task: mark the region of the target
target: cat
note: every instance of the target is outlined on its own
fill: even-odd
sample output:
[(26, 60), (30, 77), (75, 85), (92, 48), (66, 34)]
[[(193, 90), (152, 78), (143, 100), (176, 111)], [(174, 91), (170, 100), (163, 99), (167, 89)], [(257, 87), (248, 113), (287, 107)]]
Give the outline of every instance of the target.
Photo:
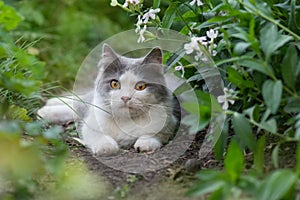
[(120, 147), (133, 146), (137, 151), (146, 152), (153, 152), (159, 149), (171, 139), (174, 133), (177, 122), (174, 112), (173, 96), (167, 87), (162, 64), (162, 52), (159, 47), (153, 48), (146, 56), (138, 58), (130, 58), (118, 54), (107, 44), (103, 44), (102, 49), (101, 58), (99, 62), (99, 71), (95, 81), (93, 90), (80, 97), (72, 96), (49, 99), (44, 107), (38, 110), (38, 115), (43, 118), (53, 123), (61, 123), (73, 120), (79, 120), (80, 125), (78, 129), (82, 136), (83, 143), (96, 155), (104, 156), (113, 155), (119, 152)]

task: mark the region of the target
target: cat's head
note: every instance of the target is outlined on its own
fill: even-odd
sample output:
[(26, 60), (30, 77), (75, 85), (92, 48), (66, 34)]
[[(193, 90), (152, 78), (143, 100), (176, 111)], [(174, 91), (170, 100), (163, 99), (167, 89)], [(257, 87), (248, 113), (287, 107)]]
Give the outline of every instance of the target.
[(132, 116), (138, 116), (144, 114), (152, 105), (165, 104), (170, 100), (170, 94), (166, 86), (162, 64), (162, 51), (158, 48), (153, 48), (146, 56), (139, 58), (129, 58), (118, 54), (109, 46), (105, 44), (102, 49), (102, 58), (100, 62), (100, 71), (96, 83), (96, 91), (104, 101), (106, 107), (105, 109), (111, 112), (122, 114), (122, 112), (128, 110)]

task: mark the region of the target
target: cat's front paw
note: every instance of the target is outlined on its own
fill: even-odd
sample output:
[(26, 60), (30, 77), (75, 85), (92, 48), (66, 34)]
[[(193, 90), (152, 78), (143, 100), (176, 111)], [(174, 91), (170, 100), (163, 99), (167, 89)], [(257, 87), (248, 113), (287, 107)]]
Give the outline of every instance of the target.
[(155, 137), (144, 137), (146, 136), (138, 138), (134, 145), (134, 147), (137, 151), (146, 152), (153, 152), (161, 147), (162, 145), (159, 139)]
[(109, 156), (117, 154), (119, 150), (119, 147), (116, 141), (108, 136), (109, 137), (104, 137), (97, 141), (94, 141), (93, 144), (88, 145), (90, 148), (93, 154), (94, 154), (97, 156)]

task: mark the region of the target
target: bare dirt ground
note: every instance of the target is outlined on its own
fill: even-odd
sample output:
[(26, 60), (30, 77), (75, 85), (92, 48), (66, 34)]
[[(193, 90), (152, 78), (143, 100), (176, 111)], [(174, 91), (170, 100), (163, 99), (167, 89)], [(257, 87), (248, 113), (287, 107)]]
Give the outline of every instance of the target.
[[(188, 197), (185, 194), (192, 185), (196, 183), (195, 175), (200, 169), (207, 168), (213, 168), (218, 167), (218, 162), (214, 159), (212, 151), (205, 158), (199, 159), (198, 153), (205, 135), (206, 131), (203, 131), (194, 136), (183, 136), (177, 140), (178, 145), (188, 145), (185, 152), (174, 161), (173, 155), (172, 151), (165, 150), (158, 154), (149, 154), (136, 152), (133, 148), (123, 151), (120, 155), (108, 158), (100, 158), (93, 155), (84, 147), (71, 140), (72, 141), (67, 141), (70, 147), (73, 156), (84, 161), (90, 171), (104, 177), (107, 185), (109, 185), (109, 190), (105, 198), (108, 199), (124, 199), (133, 200), (137, 199), (154, 200), (170, 199), (176, 200), (200, 199), (198, 198)], [(163, 166), (156, 169), (162, 162), (166, 162)], [(141, 166), (149, 170), (141, 171)], [(156, 157), (158, 156), (163, 156), (160, 158)]]
[[(218, 169), (222, 170), (222, 162), (218, 162), (214, 157), (213, 152), (209, 149), (205, 150), (208, 152), (204, 157), (199, 158), (199, 150), (205, 149), (205, 145), (202, 144), (206, 134), (207, 130), (203, 130), (195, 135), (182, 135), (174, 140), (172, 147), (163, 147), (159, 153), (148, 154), (137, 152), (132, 148), (124, 150), (117, 156), (100, 158), (91, 154), (90, 151), (72, 139), (65, 139), (70, 148), (72, 157), (83, 161), (91, 172), (104, 178), (105, 183), (108, 187), (105, 197), (102, 199), (115, 200), (121, 199), (130, 200), (183, 200), (202, 199), (198, 197), (192, 197), (186, 196), (186, 192), (198, 181), (196, 177), (197, 172), (204, 169)], [(278, 139), (271, 136), (267, 140), (267, 145), (264, 152), (265, 160), (265, 172), (271, 171), (276, 168), (293, 168), (296, 164), (296, 148), (297, 144), (293, 142), (281, 145), (279, 149), (278, 166), (274, 167), (274, 161), (272, 158), (272, 150), (278, 143)], [(253, 161), (253, 154), (245, 152), (246, 164), (250, 170)], [(187, 149), (181, 155), (174, 160), (175, 150), (185, 148)], [(142, 172), (141, 169), (148, 169)]]

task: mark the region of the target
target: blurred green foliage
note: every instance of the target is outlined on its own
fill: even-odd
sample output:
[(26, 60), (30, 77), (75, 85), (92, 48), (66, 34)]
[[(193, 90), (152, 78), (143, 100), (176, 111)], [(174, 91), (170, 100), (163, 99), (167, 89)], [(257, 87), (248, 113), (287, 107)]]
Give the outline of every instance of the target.
[(0, 114), (1, 118), (9, 119), (10, 118), (19, 118), (25, 120), (30, 120), (28, 115), (31, 115), (39, 104), (40, 98), (39, 91), (42, 84), (42, 79), (44, 76), (44, 63), (26, 51), (31, 47), (31, 44), (16, 44), (20, 41), (15, 41), (11, 34), (14, 28), (16, 28), (18, 24), (22, 19), (22, 18), (13, 8), (3, 4), (3, 2), (0, 2), (1, 19), (0, 20), (0, 61), (1, 59), (0, 68)]
[[(10, 2), (22, 7), (22, 14), (18, 13), (14, 8), (0, 1), (0, 124), (0, 199), (8, 200), (15, 199), (21, 200), (32, 199), (100, 199), (105, 189), (101, 178), (90, 173), (81, 162), (75, 159), (70, 159), (67, 146), (62, 139), (62, 129), (57, 126), (51, 126), (41, 121), (34, 121), (35, 111), (40, 106), (42, 86), (47, 76), (54, 78), (52, 69), (56, 66), (65, 72), (69, 69), (59, 63), (59, 58), (54, 63), (48, 60), (42, 61), (45, 56), (56, 57), (57, 51), (51, 52), (52, 47), (59, 48), (58, 42), (64, 43), (60, 38), (58, 30), (66, 33), (69, 29), (58, 25), (53, 32), (49, 29), (45, 31), (48, 18), (41, 10), (37, 10), (33, 5), (43, 6), (43, 2), (24, 1)], [(67, 50), (71, 46), (65, 46), (59, 49), (60, 53)], [(85, 44), (83, 41), (77, 40), (75, 36), (70, 43), (74, 42)], [(60, 71), (60, 75), (56, 77), (64, 79), (66, 74)], [(54, 10), (50, 11), (44, 7), (44, 12), (55, 13)], [(66, 83), (71, 83), (71, 77), (67, 77)], [(64, 17), (64, 22), (68, 24), (68, 17)], [(85, 34), (84, 30), (77, 33)], [(86, 50), (84, 48), (78, 55)], [(52, 42), (57, 44), (51, 46)]]
[(36, 44), (29, 50), (39, 58), (45, 62), (45, 69), (44, 88), (50, 88), (47, 84), (55, 81), (54, 86), (58, 85), (71, 88), (76, 75), (77, 71), (85, 57), (96, 45), (112, 35), (126, 29), (133, 28), (133, 21), (125, 12), (117, 12), (109, 5), (110, 1), (103, 1), (87, 0), (83, 1), (75, 0), (24, 0), (20, 1), (12, 0), (8, 0), (7, 3), (15, 7), (23, 18), (23, 21), (13, 33), (14, 38), (26, 43), (34, 42)]
[(34, 199), (99, 199), (105, 192), (105, 187), (101, 178), (87, 171), (84, 165), (75, 159), (70, 159), (68, 152), (68, 147), (62, 141), (60, 134), (62, 131), (60, 127), (53, 127), (45, 130), (43, 122), (36, 122), (24, 123), (13, 121), (0, 121), (0, 199), (15, 199), (19, 200)]

